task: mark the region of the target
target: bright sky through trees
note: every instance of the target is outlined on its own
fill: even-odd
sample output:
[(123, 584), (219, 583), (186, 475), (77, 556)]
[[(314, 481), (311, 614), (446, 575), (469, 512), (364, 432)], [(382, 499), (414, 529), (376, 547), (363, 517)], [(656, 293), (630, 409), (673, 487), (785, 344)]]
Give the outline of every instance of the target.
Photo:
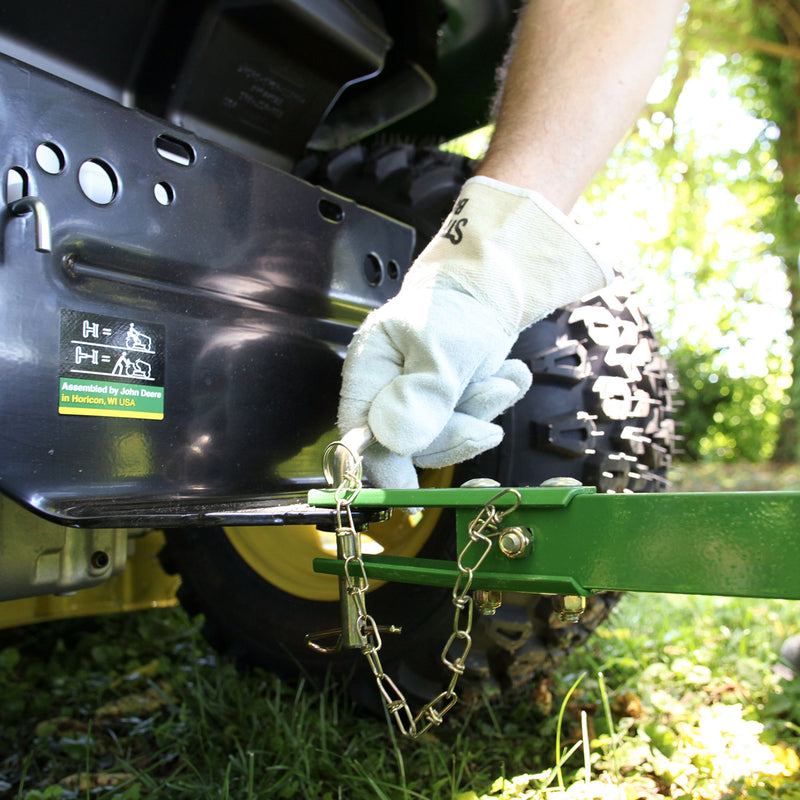
[[(742, 156), (732, 169), (730, 156), (750, 152), (761, 133), (772, 139), (769, 124), (753, 116), (730, 91), (728, 79), (718, 70), (726, 58), (718, 54), (704, 58), (696, 76), (686, 81), (672, 119), (657, 111), (638, 120), (636, 158), (624, 142), (609, 162), (607, 177), (614, 183), (612, 190), (602, 178), (592, 188), (580, 211), (592, 208), (602, 235), (637, 286), (653, 324), (669, 347), (684, 342), (716, 350), (732, 374), (766, 374), (768, 353), (787, 357), (788, 297), (785, 275), (776, 256), (761, 253), (769, 236), (752, 228), (751, 221), (758, 211), (725, 185), (727, 181), (747, 181), (752, 173), (751, 161)], [(705, 189), (705, 205), (683, 209), (683, 218), (697, 214), (683, 244), (671, 227), (675, 222), (674, 203), (685, 202), (663, 178), (664, 162), (652, 157), (674, 136), (676, 152), (691, 148), (695, 161), (708, 160), (718, 181)], [(648, 99), (649, 106), (659, 106), (669, 93), (674, 73), (667, 70), (655, 83)], [(675, 158), (668, 167), (675, 185), (680, 183), (691, 166)], [(759, 164), (765, 176), (775, 172), (778, 166), (765, 150)], [(713, 240), (699, 254), (694, 246), (703, 240)], [(706, 273), (700, 286), (696, 280), (699, 268)], [(669, 252), (662, 247), (671, 240), (675, 245)], [(731, 326), (719, 326), (728, 317)], [(700, 263), (711, 254), (713, 261)]]
[[(800, 184), (795, 82), (800, 56), (800, 10), (788, 19), (780, 15), (795, 4), (757, 4), (742, 0), (695, 0), (680, 22), (661, 76), (656, 80), (640, 117), (575, 208), (575, 217), (591, 226), (612, 262), (626, 275), (669, 355), (685, 390), (681, 415), (689, 452), (695, 457), (796, 460), (800, 448), (800, 394), (800, 383), (793, 387), (791, 374), (800, 370), (800, 342), (791, 343), (799, 324), (791, 312), (800, 313), (796, 235), (798, 207), (791, 199)], [(459, 141), (457, 151), (479, 158), (490, 134), (487, 128)], [(789, 281), (799, 297), (793, 303)]]
[[(637, 133), (646, 146), (633, 158), (624, 142), (610, 160), (607, 175), (596, 182), (576, 207), (575, 216), (594, 226), (608, 253), (621, 267), (644, 300), (651, 322), (669, 348), (681, 342), (706, 345), (719, 352), (731, 374), (764, 375), (767, 368), (767, 353), (787, 357), (788, 291), (778, 258), (762, 252), (765, 234), (749, 229), (746, 221), (755, 213), (740, 197), (725, 188), (725, 178), (747, 180), (751, 173), (750, 161), (742, 157), (732, 172), (727, 162), (720, 159), (712, 165), (722, 180), (708, 189), (708, 206), (696, 221), (704, 236), (714, 238), (717, 264), (706, 265), (719, 275), (709, 277), (706, 285), (697, 286), (698, 257), (689, 240), (669, 251), (658, 248), (671, 238), (673, 219), (671, 205), (677, 200), (661, 176), (662, 165), (647, 155), (663, 148), (665, 140), (691, 137), (696, 158), (710, 159), (749, 151), (762, 131), (770, 138), (769, 124), (751, 115), (739, 99), (731, 94), (728, 79), (718, 71), (725, 58), (718, 53), (703, 60), (697, 76), (686, 81), (675, 111), (675, 122), (659, 111), (638, 120)], [(460, 140), (458, 150), (477, 159), (483, 153), (491, 131), (486, 127)], [(656, 81), (647, 100), (650, 106), (658, 106), (669, 94), (675, 70), (667, 69)], [(721, 328), (718, 322), (743, 300), (748, 301), (746, 312), (737, 317), (735, 330)], [(673, 182), (678, 183), (688, 165), (672, 163)], [(767, 152), (761, 168), (769, 174), (778, 168)]]

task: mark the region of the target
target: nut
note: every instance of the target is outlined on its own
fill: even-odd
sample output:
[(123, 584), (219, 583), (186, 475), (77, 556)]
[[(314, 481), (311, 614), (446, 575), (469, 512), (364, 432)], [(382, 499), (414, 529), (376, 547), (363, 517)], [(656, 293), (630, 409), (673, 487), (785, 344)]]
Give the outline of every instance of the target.
[(504, 555), (510, 558), (518, 558), (524, 556), (529, 555), (532, 549), (532, 540), (530, 530), (522, 527), (512, 527), (502, 531), (499, 537), (498, 544), (499, 548)]
[(561, 596), (554, 598), (554, 607), (558, 612), (560, 620), (566, 623), (575, 623), (579, 622), (586, 607), (586, 598), (582, 596)]
[(493, 590), (476, 590), (474, 593), (474, 600), (480, 613), (485, 616), (493, 616), (502, 603), (502, 592)]

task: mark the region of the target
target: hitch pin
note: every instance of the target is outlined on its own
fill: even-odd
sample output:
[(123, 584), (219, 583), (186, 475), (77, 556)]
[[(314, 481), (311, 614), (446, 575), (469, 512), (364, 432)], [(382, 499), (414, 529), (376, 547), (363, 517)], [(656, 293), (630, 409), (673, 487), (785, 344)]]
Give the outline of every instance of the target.
[[(345, 560), (345, 575), (339, 577), (339, 586), (341, 629), (337, 631), (328, 631), (315, 635), (323, 639), (339, 634), (333, 647), (325, 648), (314, 642), (311, 636), (306, 637), (308, 645), (313, 649), (323, 652), (335, 652), (342, 648), (364, 648), (367, 644), (367, 635), (362, 629), (363, 623), (372, 623), (375, 634), (380, 635), (373, 621), (367, 619), (362, 597), (368, 585), (361, 556), (361, 532), (353, 525), (349, 504), (361, 487), (362, 472), (361, 461), (362, 453), (375, 441), (369, 428), (363, 427), (348, 432), (341, 441), (331, 444), (325, 451), (323, 458), (323, 470), (326, 481), (336, 491), (339, 504), (337, 512), (338, 522), (336, 534), (337, 558)], [(350, 575), (347, 570), (351, 564), (357, 565), (360, 575)], [(342, 519), (343, 510), (347, 518), (346, 524)]]
[(362, 476), (361, 463), (361, 458), (365, 450), (376, 441), (369, 428), (365, 426), (351, 430), (339, 441), (333, 443), (326, 448), (323, 457), (323, 474), (329, 486), (337, 490), (345, 484), (354, 479), (360, 481)]
[(13, 216), (22, 216), (32, 211), (34, 215), (35, 225), (35, 237), (36, 243), (35, 248), (38, 252), (49, 253), (52, 249), (50, 217), (46, 204), (38, 197), (32, 196), (26, 196), (10, 203), (8, 207), (10, 212)]
[[(331, 654), (336, 653), (345, 648), (343, 632), (341, 628), (334, 628), (305, 635), (305, 640), (308, 647), (317, 652), (324, 654)], [(391, 625), (379, 625), (376, 629), (378, 633), (402, 634), (402, 627)], [(330, 646), (326, 646), (322, 643), (335, 637), (334, 644)]]

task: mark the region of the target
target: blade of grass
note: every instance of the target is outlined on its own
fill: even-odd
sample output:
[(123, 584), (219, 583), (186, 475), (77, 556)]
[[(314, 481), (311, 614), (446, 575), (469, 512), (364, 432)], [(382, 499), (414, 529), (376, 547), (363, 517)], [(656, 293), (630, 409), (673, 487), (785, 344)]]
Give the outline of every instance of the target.
[(583, 744), (579, 741), (574, 744), (558, 761), (556, 765), (551, 770), (547, 779), (540, 788), (541, 791), (546, 791), (559, 772), (561, 768)]
[(559, 712), (556, 731), (556, 747), (557, 775), (559, 788), (563, 790), (564, 788), (561, 757), (561, 732), (564, 714), (569, 700), (586, 674), (582, 672), (575, 681), (567, 693), (561, 705)]
[(587, 714), (585, 710), (581, 710), (581, 727), (584, 761), (584, 782), (588, 785), (591, 780), (590, 750), (588, 732)]
[(32, 753), (28, 753), (23, 762), (22, 770), (19, 781), (19, 785), (17, 797), (17, 800), (22, 800), (24, 784), (31, 761), (33, 757)]
[(88, 726), (86, 741), (86, 754), (85, 763), (86, 785), (86, 800), (90, 800), (91, 796), (90, 787), (91, 789), (90, 766), (91, 747), (92, 737), (92, 723), (90, 719)]
[(612, 765), (614, 772), (614, 779), (617, 786), (621, 786), (620, 779), (620, 773), (618, 759), (616, 734), (605, 684), (604, 676), (602, 672), (598, 672), (598, 681), (605, 718), (608, 728), (611, 741), (612, 761)]
[(407, 793), (407, 786), (405, 765), (402, 753), (397, 740), (396, 727), (385, 704), (382, 704), (382, 706), (388, 730), (393, 751), (397, 765), (403, 792)]

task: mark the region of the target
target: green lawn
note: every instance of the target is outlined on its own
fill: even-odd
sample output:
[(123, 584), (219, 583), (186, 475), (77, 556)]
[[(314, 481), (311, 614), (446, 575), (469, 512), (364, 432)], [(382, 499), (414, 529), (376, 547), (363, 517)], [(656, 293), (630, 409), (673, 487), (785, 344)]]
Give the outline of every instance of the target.
[[(628, 597), (587, 649), (575, 654), (549, 682), (504, 705), (461, 710), (447, 724), (419, 742), (398, 741), (384, 720), (359, 715), (339, 688), (303, 682), (287, 684), (264, 672), (240, 676), (230, 664), (220, 664), (179, 610), (159, 610), (86, 621), (60, 622), (0, 633), (0, 674), (3, 698), (0, 719), (0, 796), (23, 797), (289, 798), (533, 798), (559, 795), (540, 792), (549, 777), (551, 791), (560, 785), (551, 768), (556, 764), (556, 724), (562, 699), (579, 675), (585, 673), (564, 712), (561, 741), (564, 750), (580, 739), (581, 710), (586, 712), (592, 783), (585, 783), (583, 748), (579, 747), (563, 767), (562, 781), (569, 797), (800, 797), (800, 683), (779, 685), (771, 670), (782, 638), (798, 629), (798, 603), (638, 595)], [(602, 671), (615, 732), (610, 736), (598, 676)]]

